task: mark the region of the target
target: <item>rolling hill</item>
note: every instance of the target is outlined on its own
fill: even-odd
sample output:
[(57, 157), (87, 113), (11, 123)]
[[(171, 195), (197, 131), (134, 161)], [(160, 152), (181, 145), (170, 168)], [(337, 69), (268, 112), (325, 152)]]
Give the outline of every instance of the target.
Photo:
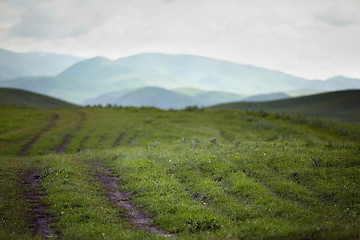
[(333, 120), (340, 120), (360, 123), (360, 90), (349, 90), (345, 91), (340, 91), (318, 94), (309, 96), (299, 97), (281, 100), (264, 102), (236, 102), (218, 105), (209, 107), (213, 109), (230, 109), (253, 110), (260, 110), (285, 113), (297, 114), (301, 114), (325, 118)]
[(211, 106), (211, 105), (223, 103), (237, 101), (241, 100), (245, 97), (244, 96), (234, 93), (222, 91), (203, 91), (205, 92), (198, 93), (193, 96), (193, 98), (199, 102), (204, 106)]
[(0, 105), (11, 105), (32, 107), (47, 108), (70, 107), (76, 106), (70, 103), (62, 101), (58, 99), (27, 91), (16, 89), (4, 88), (0, 88)]
[(84, 104), (95, 105), (99, 104), (106, 105), (108, 104), (120, 106), (136, 106), (134, 107), (149, 106), (154, 107), (162, 109), (180, 109), (184, 108), (188, 106), (197, 105), (201, 105), (201, 103), (196, 101), (195, 99), (189, 96), (161, 88), (157, 87), (143, 87), (145, 88), (129, 89), (110, 93), (102, 95), (96, 98), (85, 101)]
[(224, 91), (247, 95), (293, 91), (299, 89), (305, 89), (321, 91), (330, 91), (354, 88), (360, 89), (360, 80), (343, 77), (336, 77), (325, 81), (315, 80), (308, 80), (283, 73), (262, 68), (197, 56), (185, 55), (149, 54), (136, 55), (115, 60), (99, 57), (86, 60), (76, 63), (55, 77), (46, 79), (37, 77), (29, 78), (18, 78), (0, 82), (1, 87), (15, 87), (53, 96), (59, 98), (76, 103), (80, 103), (90, 98), (113, 91), (151, 86), (161, 87), (166, 89), (183, 88), (199, 88), (208, 91)]
[(279, 93), (275, 93), (263, 94), (250, 96), (242, 99), (241, 101), (250, 102), (257, 102), (268, 101), (279, 100), (283, 99), (290, 98), (290, 96), (284, 93), (278, 92)]
[(82, 58), (76, 57), (69, 55), (64, 55), (58, 54), (37, 52), (27, 53), (19, 53), (6, 50), (0, 48), (0, 80), (10, 79), (14, 78), (34, 76), (54, 76), (72, 65), (77, 62), (84, 59)]
[[(171, 108), (178, 109), (196, 105), (200, 107), (223, 103), (232, 101), (241, 100), (242, 96), (233, 93), (216, 91), (206, 91), (198, 89), (181, 89), (169, 90), (157, 87), (146, 87), (140, 88), (126, 89), (103, 94), (95, 98), (87, 99), (81, 104), (88, 105), (97, 105), (99, 104), (104, 106), (108, 104), (114, 105), (131, 106), (150, 106), (162, 109), (167, 109)], [(180, 102), (176, 102), (177, 99)]]
[(200, 93), (206, 92), (205, 90), (197, 88), (185, 87), (181, 87), (183, 88), (178, 88), (170, 89), (173, 91), (184, 94), (189, 96), (193, 96)]

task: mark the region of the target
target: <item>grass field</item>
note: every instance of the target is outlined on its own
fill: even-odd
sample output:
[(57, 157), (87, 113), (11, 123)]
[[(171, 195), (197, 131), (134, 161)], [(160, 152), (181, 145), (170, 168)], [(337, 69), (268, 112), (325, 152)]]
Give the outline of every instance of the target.
[(0, 107), (0, 239), (28, 239), (54, 236), (63, 239), (277, 239), (360, 239), (360, 125), (346, 124), (297, 115), (233, 110), (208, 110), (192, 108), (180, 111), (166, 111), (150, 108), (102, 108), (98, 107), (47, 109), (11, 107)]

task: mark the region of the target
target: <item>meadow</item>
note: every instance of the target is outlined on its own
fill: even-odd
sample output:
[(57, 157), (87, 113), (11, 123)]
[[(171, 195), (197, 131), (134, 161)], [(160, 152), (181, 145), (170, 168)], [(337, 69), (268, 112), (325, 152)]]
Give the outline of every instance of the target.
[[(255, 111), (201, 109), (190, 107), (184, 110), (161, 110), (153, 108), (95, 107), (46, 109), (2, 106), (0, 110), (0, 239), (41, 239), (45, 237), (55, 237), (63, 239), (360, 239), (360, 125), (344, 123), (303, 116)], [(46, 223), (42, 227), (39, 218)]]

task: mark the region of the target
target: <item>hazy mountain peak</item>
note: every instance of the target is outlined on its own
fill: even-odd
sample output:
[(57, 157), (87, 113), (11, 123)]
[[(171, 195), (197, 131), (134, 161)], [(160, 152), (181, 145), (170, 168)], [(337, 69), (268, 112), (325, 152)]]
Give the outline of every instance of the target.
[(33, 76), (54, 76), (65, 69), (69, 67), (73, 64), (83, 59), (83, 58), (68, 55), (40, 52), (21, 53), (10, 51), (4, 49), (0, 49), (0, 80), (22, 77)]
[(337, 76), (336, 76), (326, 79), (326, 81), (350, 81), (348, 80), (353, 81), (360, 81), (360, 79), (352, 78), (339, 75)]
[[(204, 104), (215, 101), (221, 101), (236, 100), (245, 96), (278, 92), (286, 92), (301, 89), (309, 89), (313, 91), (330, 91), (355, 88), (360, 88), (360, 81), (339, 76), (327, 81), (312, 81), (277, 71), (273, 71), (268, 69), (197, 56), (187, 55), (175, 55), (156, 53), (144, 53), (115, 60), (111, 60), (103, 57), (97, 57), (78, 62), (50, 80), (46, 80), (42, 78), (34, 79), (15, 79), (1, 82), (0, 86), (17, 87), (50, 95), (78, 103), (90, 98), (106, 93), (124, 89), (154, 86), (168, 89), (172, 89), (185, 87), (202, 89), (215, 92), (203, 94), (198, 96)], [(236, 93), (231, 96), (227, 93), (222, 95), (221, 91)]]

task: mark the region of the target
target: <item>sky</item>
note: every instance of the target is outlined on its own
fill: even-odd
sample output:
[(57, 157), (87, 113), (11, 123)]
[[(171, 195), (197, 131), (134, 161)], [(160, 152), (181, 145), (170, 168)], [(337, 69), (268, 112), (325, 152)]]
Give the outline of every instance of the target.
[(156, 52), (174, 54), (188, 54), (208, 57), (267, 68), (310, 79), (324, 79), (339, 75), (360, 79), (360, 0), (209, 0), (0, 0), (0, 48), (20, 52), (30, 52), (35, 51), (61, 53), (84, 57), (104, 56), (113, 59), (146, 52)]

